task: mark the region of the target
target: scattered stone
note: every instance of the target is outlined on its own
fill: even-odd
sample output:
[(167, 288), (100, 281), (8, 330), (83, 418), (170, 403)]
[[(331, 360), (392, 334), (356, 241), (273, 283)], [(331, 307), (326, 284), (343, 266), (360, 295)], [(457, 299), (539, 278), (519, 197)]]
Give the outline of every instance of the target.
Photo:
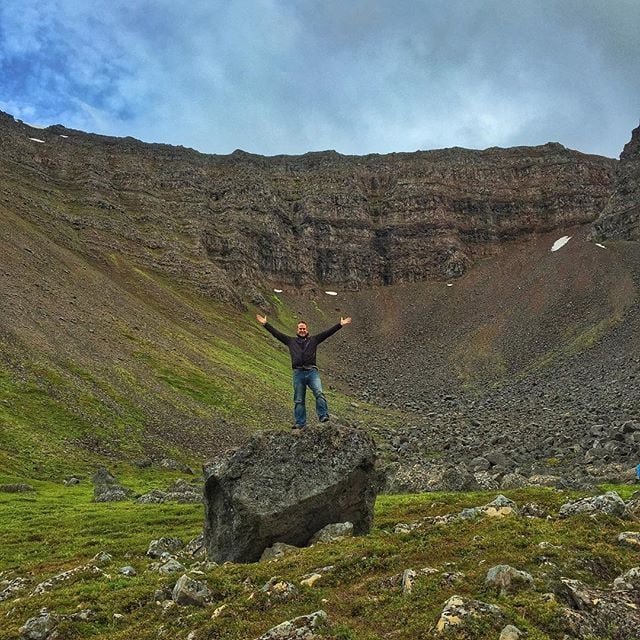
[(524, 476), (515, 472), (504, 474), (504, 476), (500, 484), (500, 489), (515, 489), (525, 487), (529, 484), (529, 480)]
[(206, 599), (211, 595), (206, 583), (192, 579), (188, 575), (184, 574), (179, 579), (174, 587), (172, 594), (172, 598), (175, 603), (182, 606), (204, 606), (206, 603)]
[(528, 485), (533, 486), (550, 487), (561, 488), (564, 484), (563, 479), (557, 476), (551, 475), (533, 474), (528, 479)]
[(523, 635), (522, 631), (521, 631), (516, 627), (512, 625), (506, 625), (502, 630), (499, 637), (499, 640), (519, 640)]
[(181, 539), (172, 537), (163, 537), (156, 540), (152, 540), (149, 545), (146, 555), (147, 555), (153, 558), (161, 558), (162, 554), (165, 553), (174, 554), (185, 546)]
[[(594, 589), (576, 580), (563, 578), (558, 589), (558, 595), (569, 607), (563, 611), (564, 622), (571, 637), (588, 638), (607, 638), (614, 637), (618, 640), (638, 640), (637, 630), (640, 626), (640, 609), (637, 603), (637, 596), (634, 591)], [(615, 636), (610, 635), (615, 628)]]
[(287, 600), (297, 593), (297, 588), (291, 583), (283, 580), (278, 577), (272, 577), (260, 590), (276, 600)]
[(636, 521), (640, 521), (640, 492), (635, 492), (631, 497), (631, 498), (626, 504), (624, 513), (624, 517), (631, 520)]
[(499, 475), (494, 474), (487, 471), (477, 471), (473, 474), (478, 487), (482, 490), (494, 490), (500, 488)]
[(31, 593), (31, 595), (39, 595), (47, 592), (64, 584), (69, 583), (75, 579), (92, 577), (103, 576), (104, 572), (98, 567), (94, 565), (83, 565), (58, 574), (38, 584)]
[(170, 559), (165, 563), (158, 567), (158, 572), (166, 575), (175, 573), (179, 573), (185, 571), (186, 569), (180, 562), (175, 559)]
[(402, 575), (401, 582), (401, 588), (403, 594), (409, 594), (412, 592), (415, 581), (417, 575), (415, 571), (411, 569), (405, 569)]
[(533, 586), (533, 577), (529, 573), (518, 570), (508, 565), (500, 565), (495, 566), (488, 570), (485, 580), (485, 585), (492, 587), (498, 591), (500, 595), (506, 595), (511, 594), (523, 589), (529, 588)]
[(135, 501), (140, 504), (159, 504), (163, 503), (167, 501), (167, 495), (165, 492), (158, 489), (154, 489), (148, 493), (141, 496)]
[(300, 585), (309, 587), (313, 587), (317, 581), (321, 579), (322, 575), (319, 573), (314, 573), (300, 580)]
[(35, 492), (35, 489), (32, 485), (24, 483), (15, 483), (11, 484), (6, 484), (0, 485), (0, 492), (13, 493), (22, 493)]
[(467, 599), (457, 595), (454, 595), (446, 601), (441, 615), (436, 625), (436, 631), (440, 633), (445, 633), (452, 630), (457, 629), (461, 631), (468, 625), (479, 618), (489, 618), (492, 622), (499, 623), (505, 618), (499, 607), (477, 600)]
[(7, 600), (15, 596), (25, 589), (28, 585), (28, 581), (24, 578), (20, 577), (16, 577), (7, 583), (4, 583), (4, 588), (0, 592), (0, 602)]
[(59, 617), (49, 612), (46, 608), (42, 608), (37, 616), (30, 618), (20, 630), (22, 640), (52, 640), (58, 636), (55, 632), (55, 628), (59, 623)]
[(298, 547), (284, 543), (277, 542), (272, 546), (264, 550), (260, 558), (260, 562), (271, 560), (276, 560), (295, 551), (299, 551), (299, 547)]
[(373, 507), (381, 478), (375, 466), (376, 456), (374, 441), (368, 433), (350, 427), (323, 425), (317, 428), (306, 430), (298, 437), (281, 431), (262, 432), (254, 436), (244, 447), (220, 458), (205, 467), (205, 538), (208, 557), (216, 561), (253, 562), (258, 560), (265, 549), (277, 542), (302, 546), (308, 543), (314, 534), (329, 523), (352, 521), (355, 535), (367, 533), (372, 523)]
[(548, 514), (543, 508), (536, 503), (526, 503), (520, 508), (520, 512), (522, 516), (532, 518), (546, 518)]
[(137, 575), (137, 572), (134, 567), (127, 565), (128, 566), (124, 566), (119, 569), (119, 573), (127, 577), (133, 577)]
[(640, 548), (640, 532), (629, 531), (620, 533), (618, 537), (618, 542), (633, 547)]
[(167, 488), (166, 492), (167, 500), (182, 503), (203, 503), (203, 498), (202, 487), (195, 487), (180, 477), (171, 485)]
[(313, 613), (295, 618), (289, 621), (284, 622), (274, 627), (258, 638), (258, 640), (313, 640), (320, 637), (314, 632), (329, 624), (328, 616), (322, 609)]
[(194, 538), (188, 543), (184, 549), (183, 553), (187, 556), (194, 559), (202, 559), (206, 558), (206, 549), (204, 543), (204, 534), (200, 534), (200, 535)]
[(100, 551), (90, 561), (92, 564), (100, 567), (105, 566), (111, 563), (113, 559), (111, 555), (104, 551)]
[(87, 622), (92, 621), (96, 619), (96, 612), (90, 609), (86, 609), (66, 616), (61, 616), (66, 619), (77, 621)]
[(78, 478), (74, 476), (70, 477), (63, 480), (63, 485), (66, 486), (74, 486), (80, 484), (81, 480)]
[(330, 524), (325, 526), (312, 537), (309, 544), (314, 544), (319, 542), (324, 543), (331, 543), (353, 535), (354, 526), (351, 522)]
[(625, 509), (625, 503), (615, 491), (611, 491), (602, 495), (584, 498), (566, 503), (561, 506), (559, 512), (559, 517), (564, 518), (583, 513), (589, 514), (600, 513), (621, 517), (623, 516)]
[(106, 502), (123, 501), (129, 498), (130, 491), (124, 488), (119, 484), (114, 476), (104, 467), (100, 467), (93, 476), (94, 490), (94, 502)]
[(634, 567), (615, 579), (613, 583), (613, 588), (616, 590), (626, 590), (624, 591), (640, 590), (640, 567)]
[(461, 519), (474, 519), (481, 516), (490, 517), (504, 517), (514, 515), (519, 515), (519, 511), (515, 502), (500, 494), (494, 500), (487, 504), (480, 507), (476, 507), (465, 509), (459, 513), (457, 517)]

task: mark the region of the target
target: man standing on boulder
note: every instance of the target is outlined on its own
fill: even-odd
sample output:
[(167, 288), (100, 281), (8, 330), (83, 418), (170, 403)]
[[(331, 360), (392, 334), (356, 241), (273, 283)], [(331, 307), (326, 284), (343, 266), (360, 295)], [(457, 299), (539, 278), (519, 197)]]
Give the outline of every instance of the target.
[(297, 433), (306, 426), (306, 411), (305, 398), (307, 385), (315, 395), (316, 405), (316, 412), (320, 422), (327, 422), (329, 418), (327, 402), (323, 393), (320, 376), (316, 362), (316, 350), (318, 345), (335, 333), (343, 326), (352, 322), (351, 317), (340, 318), (340, 322), (325, 331), (313, 336), (309, 335), (307, 323), (302, 321), (297, 324), (297, 335), (292, 337), (285, 335), (268, 323), (266, 316), (256, 315), (257, 321), (261, 324), (277, 339), (288, 347), (291, 357), (293, 372), (294, 402), (294, 415), (295, 423), (293, 430)]

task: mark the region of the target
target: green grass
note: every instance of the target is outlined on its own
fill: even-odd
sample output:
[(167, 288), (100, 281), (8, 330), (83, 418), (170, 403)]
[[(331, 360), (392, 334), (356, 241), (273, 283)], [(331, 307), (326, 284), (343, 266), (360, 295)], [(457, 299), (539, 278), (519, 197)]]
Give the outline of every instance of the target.
[[(151, 560), (144, 555), (150, 541), (161, 536), (180, 536), (185, 542), (202, 532), (202, 505), (140, 505), (132, 502), (94, 505), (89, 481), (72, 488), (49, 482), (35, 482), (35, 494), (0, 494), (0, 578), (23, 576), (29, 580), (29, 592), (37, 583), (60, 572), (84, 564), (99, 551), (107, 551), (115, 557), (105, 576), (85, 576), (42, 595), (0, 602), (0, 640), (16, 638), (20, 626), (43, 606), (63, 615), (89, 607), (97, 613), (95, 622), (66, 622), (59, 628), (65, 638), (153, 639), (162, 625), (170, 637), (184, 638), (193, 631), (196, 639), (244, 640), (257, 637), (279, 622), (323, 608), (333, 623), (324, 636), (337, 639), (360, 640), (429, 637), (447, 599), (454, 594), (498, 604), (510, 622), (537, 640), (551, 640), (563, 635), (559, 605), (547, 602), (543, 594), (554, 589), (561, 575), (580, 579), (593, 586), (607, 587), (616, 576), (637, 563), (637, 552), (615, 543), (620, 530), (640, 530), (640, 525), (610, 517), (577, 517), (564, 520), (517, 518), (487, 519), (436, 526), (425, 526), (399, 535), (392, 531), (398, 522), (419, 522), (423, 517), (455, 512), (490, 501), (496, 493), (438, 494), (380, 496), (376, 505), (374, 527), (369, 535), (300, 550), (274, 563), (230, 564), (207, 569), (203, 576), (214, 595), (214, 604), (207, 608), (174, 607), (164, 612), (153, 600), (155, 590), (164, 586), (171, 587), (176, 579), (147, 570)], [(536, 581), (532, 590), (501, 597), (483, 584), (487, 569), (502, 562), (532, 573)], [(299, 587), (298, 595), (285, 602), (270, 600), (259, 588), (274, 575), (298, 585), (302, 576), (328, 564), (333, 566), (314, 587)], [(121, 482), (139, 491), (165, 486), (177, 475), (120, 466), (116, 469)], [(507, 494), (519, 504), (535, 501), (553, 514), (570, 496), (550, 489), (521, 489)], [(440, 573), (418, 576), (411, 595), (404, 594), (390, 579), (408, 568), (419, 569), (433, 566)], [(481, 620), (470, 637), (480, 640), (496, 638), (501, 628)], [(117, 569), (129, 563), (139, 572), (133, 579), (120, 576)], [(459, 581), (445, 579), (444, 574), (464, 573)], [(226, 605), (219, 617), (211, 618), (214, 608)], [(542, 550), (537, 543), (549, 541), (556, 546)], [(114, 622), (114, 613), (125, 615), (121, 622)]]

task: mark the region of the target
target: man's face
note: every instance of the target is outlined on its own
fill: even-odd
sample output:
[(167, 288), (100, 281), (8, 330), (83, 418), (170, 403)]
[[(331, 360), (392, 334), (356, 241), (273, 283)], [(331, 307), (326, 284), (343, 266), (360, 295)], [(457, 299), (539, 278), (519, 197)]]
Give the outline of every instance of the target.
[(297, 335), (300, 337), (305, 337), (308, 335), (308, 331), (306, 323), (298, 323), (297, 328)]

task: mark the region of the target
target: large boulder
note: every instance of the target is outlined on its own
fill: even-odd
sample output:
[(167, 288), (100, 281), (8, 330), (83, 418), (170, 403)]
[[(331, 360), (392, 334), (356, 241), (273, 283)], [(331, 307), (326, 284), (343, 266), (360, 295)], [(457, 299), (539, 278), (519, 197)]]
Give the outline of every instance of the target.
[(357, 429), (324, 425), (309, 429), (298, 435), (281, 432), (264, 432), (255, 436), (244, 446), (205, 465), (205, 544), (209, 558), (215, 561), (253, 562), (259, 560), (263, 551), (278, 541), (299, 547), (306, 545), (315, 533), (328, 524), (350, 521), (353, 525), (355, 535), (367, 533), (371, 526), (374, 504), (381, 478), (375, 466), (376, 458), (374, 441), (367, 433)]

